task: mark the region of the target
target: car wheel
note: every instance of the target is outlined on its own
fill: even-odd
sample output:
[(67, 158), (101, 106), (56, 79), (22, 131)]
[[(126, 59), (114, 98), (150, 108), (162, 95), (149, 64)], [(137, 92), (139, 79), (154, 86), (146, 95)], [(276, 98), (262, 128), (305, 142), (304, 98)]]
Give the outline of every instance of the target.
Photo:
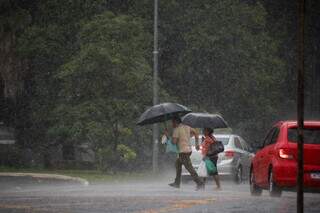
[(242, 168), (240, 165), (235, 172), (234, 177), (235, 183), (240, 184), (241, 184), (243, 180), (243, 175)]
[(258, 186), (256, 185), (254, 176), (253, 171), (253, 169), (251, 169), (250, 172), (250, 180), (249, 178), (250, 184), (250, 191), (251, 195), (256, 196), (260, 196), (262, 193), (262, 189)]
[(282, 191), (280, 187), (278, 187), (274, 181), (273, 176), (274, 178), (273, 174), (272, 169), (270, 169), (269, 176), (269, 192), (270, 196), (275, 197), (280, 197), (282, 193)]

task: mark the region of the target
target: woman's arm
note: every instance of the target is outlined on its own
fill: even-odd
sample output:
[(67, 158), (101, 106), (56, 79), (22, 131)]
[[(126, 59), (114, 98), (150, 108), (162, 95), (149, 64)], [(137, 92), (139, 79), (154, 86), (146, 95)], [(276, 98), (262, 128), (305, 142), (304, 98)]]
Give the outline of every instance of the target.
[(196, 137), (195, 138), (195, 144), (197, 152), (199, 149), (200, 151), (199, 140), (199, 136), (196, 130), (192, 128), (190, 128), (191, 137), (192, 136)]

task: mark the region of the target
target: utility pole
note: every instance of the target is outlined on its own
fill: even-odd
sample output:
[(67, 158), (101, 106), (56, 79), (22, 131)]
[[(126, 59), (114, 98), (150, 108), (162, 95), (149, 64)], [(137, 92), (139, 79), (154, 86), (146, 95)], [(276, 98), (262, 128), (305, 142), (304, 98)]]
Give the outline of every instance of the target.
[(298, 128), (298, 149), (297, 172), (297, 213), (304, 213), (304, 196), (303, 181), (304, 183), (303, 176), (304, 178), (303, 158), (304, 152), (303, 154), (304, 135), (303, 137), (304, 121), (304, 32), (305, 0), (298, 0), (298, 77), (297, 100), (297, 106)]
[[(154, 0), (154, 40), (153, 61), (153, 105), (154, 105), (158, 104), (159, 100), (158, 99), (158, 53), (159, 55), (158, 48), (158, 0)], [(153, 157), (152, 161), (153, 173), (156, 173), (158, 170), (158, 151), (159, 133), (159, 129), (158, 124), (153, 124)]]

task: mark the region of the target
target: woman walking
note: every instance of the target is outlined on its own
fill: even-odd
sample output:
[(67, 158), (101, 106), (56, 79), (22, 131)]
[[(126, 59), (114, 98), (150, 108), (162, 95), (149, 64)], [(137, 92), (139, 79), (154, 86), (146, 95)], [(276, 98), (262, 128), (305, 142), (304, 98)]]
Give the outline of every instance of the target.
[[(204, 128), (203, 132), (204, 132), (205, 137), (203, 142), (202, 143), (202, 156), (203, 154), (204, 158), (207, 157), (212, 161), (216, 168), (217, 168), (217, 166), (218, 154), (212, 155), (208, 155), (208, 152), (211, 144), (216, 143), (217, 143), (215, 138), (213, 135), (213, 129), (209, 128)], [(215, 181), (217, 187), (216, 188), (217, 190), (221, 190), (221, 187), (219, 177), (217, 169), (216, 172), (215, 172), (209, 175), (212, 175)]]

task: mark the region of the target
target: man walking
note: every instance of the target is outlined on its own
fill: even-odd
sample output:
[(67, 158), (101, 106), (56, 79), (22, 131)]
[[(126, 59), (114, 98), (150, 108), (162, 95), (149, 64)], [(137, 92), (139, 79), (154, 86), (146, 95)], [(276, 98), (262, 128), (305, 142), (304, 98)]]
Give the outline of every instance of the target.
[(172, 124), (174, 129), (173, 132), (173, 138), (172, 142), (178, 145), (179, 152), (178, 157), (176, 160), (176, 177), (174, 182), (169, 184), (169, 186), (177, 188), (181, 187), (180, 186), (181, 181), (182, 165), (183, 165), (191, 175), (193, 179), (196, 183), (197, 185), (196, 190), (203, 189), (204, 189), (204, 183), (199, 177), (192, 165), (190, 158), (192, 151), (190, 140), (191, 135), (195, 135), (196, 149), (199, 150), (199, 146), (198, 135), (196, 131), (192, 128), (188, 126), (181, 123), (181, 119), (178, 117), (176, 117), (172, 119)]

